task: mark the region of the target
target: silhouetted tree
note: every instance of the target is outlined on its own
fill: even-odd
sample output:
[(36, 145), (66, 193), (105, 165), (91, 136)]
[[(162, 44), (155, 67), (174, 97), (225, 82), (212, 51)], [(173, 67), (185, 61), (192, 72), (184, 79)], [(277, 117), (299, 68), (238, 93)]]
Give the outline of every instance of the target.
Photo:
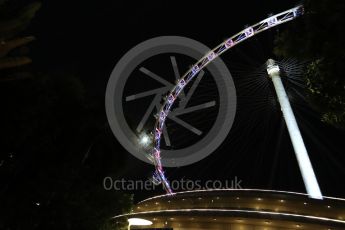
[(321, 0), (306, 0), (304, 4), (305, 6), (305, 15), (293, 23), (289, 25), (287, 29), (277, 37), (276, 41), (275, 54), (279, 56), (291, 57), (291, 56), (312, 61), (307, 67), (305, 75), (307, 81), (309, 100), (314, 107), (322, 113), (322, 120), (337, 127), (345, 127), (345, 44), (343, 41), (345, 34), (345, 2), (340, 0), (331, 1)]
[[(1, 109), (0, 122), (0, 224), (0, 229), (86, 229), (115, 229), (120, 226), (108, 219), (114, 215), (129, 211), (132, 204), (132, 196), (119, 191), (106, 191), (103, 187), (103, 177), (110, 174), (116, 175), (123, 164), (123, 158), (114, 148), (114, 139), (107, 125), (105, 118), (97, 112), (95, 108), (89, 105), (81, 78), (73, 74), (59, 71), (51, 72), (35, 72), (29, 68), (22, 68), (32, 60), (26, 56), (24, 46), (34, 40), (33, 36), (16, 37), (18, 33), (22, 33), (40, 7), (40, 3), (36, 2), (23, 6), (23, 2), (0, 0), (0, 102)], [(21, 81), (12, 81), (20, 77)], [(98, 101), (103, 106), (104, 101)]]
[[(41, 6), (41, 2), (34, 2), (27, 5), (19, 9), (14, 7), (15, 1), (0, 1), (0, 12), (1, 16), (0, 25), (0, 70), (17, 67), (30, 63), (32, 60), (26, 55), (27, 51), (24, 46), (34, 40), (34, 36), (15, 37), (27, 27), (34, 16)], [(15, 78), (21, 78), (24, 76), (28, 76), (28, 74), (24, 74), (20, 72), (16, 71), (15, 73), (7, 74), (2, 73), (0, 80), (7, 80)]]

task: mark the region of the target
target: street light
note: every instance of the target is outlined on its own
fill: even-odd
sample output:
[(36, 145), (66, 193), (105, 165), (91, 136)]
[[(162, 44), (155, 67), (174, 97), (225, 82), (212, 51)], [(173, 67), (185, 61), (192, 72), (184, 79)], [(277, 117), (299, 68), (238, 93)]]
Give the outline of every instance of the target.
[(140, 146), (144, 147), (145, 148), (149, 146), (152, 142), (152, 138), (147, 134), (143, 132), (143, 134), (142, 132), (139, 136), (139, 142)]

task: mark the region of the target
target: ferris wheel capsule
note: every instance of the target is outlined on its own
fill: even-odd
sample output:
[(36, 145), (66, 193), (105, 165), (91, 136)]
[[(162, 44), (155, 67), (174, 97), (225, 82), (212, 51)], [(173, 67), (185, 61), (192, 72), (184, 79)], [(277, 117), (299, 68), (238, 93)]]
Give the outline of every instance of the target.
[(150, 177), (151, 182), (155, 185), (157, 185), (161, 184), (161, 179), (157, 172), (154, 172), (151, 178)]
[(247, 38), (248, 37), (253, 36), (254, 35), (254, 31), (252, 27), (247, 27), (249, 28), (246, 28), (244, 32)]
[(304, 14), (304, 10), (303, 6), (299, 6), (299, 8), (298, 6), (294, 12), (294, 16), (296, 17), (300, 16)]
[(157, 128), (156, 127), (155, 134), (155, 138), (156, 140), (160, 139), (161, 133), (161, 131)]
[(210, 61), (214, 59), (215, 57), (215, 53), (214, 52), (210, 52), (207, 56), (207, 59)]
[(192, 73), (195, 74), (198, 72), (199, 72), (200, 69), (198, 65), (196, 65), (192, 67)]
[(267, 22), (268, 27), (274, 26), (277, 22), (278, 22), (276, 17), (270, 17)]
[(234, 43), (232, 39), (228, 39), (225, 43), (226, 48), (229, 48), (233, 46), (234, 44)]

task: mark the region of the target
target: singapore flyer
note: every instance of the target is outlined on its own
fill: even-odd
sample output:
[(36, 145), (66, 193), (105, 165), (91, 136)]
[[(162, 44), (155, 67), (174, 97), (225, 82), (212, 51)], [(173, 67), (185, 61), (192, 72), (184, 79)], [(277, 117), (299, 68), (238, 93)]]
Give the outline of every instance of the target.
[(160, 146), (161, 137), (165, 121), (170, 111), (171, 107), (185, 86), (205, 67), (216, 58), (223, 53), (249, 38), (268, 29), (290, 21), (302, 15), (304, 11), (304, 9), (302, 5), (296, 7), (265, 19), (247, 28), (228, 39), (215, 48), (199, 61), (177, 81), (177, 83), (167, 96), (165, 102), (159, 111), (154, 131), (154, 147), (151, 154), (156, 170), (153, 176), (154, 180), (161, 183), (168, 194), (172, 194), (172, 191), (164, 173), (161, 161)]

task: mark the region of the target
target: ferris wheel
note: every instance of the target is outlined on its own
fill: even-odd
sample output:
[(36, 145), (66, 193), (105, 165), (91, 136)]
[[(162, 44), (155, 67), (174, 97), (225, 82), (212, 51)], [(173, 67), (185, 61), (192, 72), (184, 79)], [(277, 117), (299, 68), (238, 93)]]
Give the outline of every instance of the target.
[[(269, 17), (253, 25), (248, 27), (226, 40), (209, 52), (188, 70), (182, 77), (178, 79), (176, 85), (171, 90), (165, 98), (165, 101), (156, 116), (157, 117), (153, 133), (154, 133), (154, 146), (149, 158), (154, 164), (156, 169), (152, 179), (157, 183), (161, 183), (168, 194), (174, 194), (164, 173), (161, 155), (161, 151), (160, 146), (162, 134), (164, 130), (166, 120), (169, 116), (170, 111), (175, 101), (176, 101), (183, 90), (193, 79), (198, 77), (198, 73), (204, 69), (207, 65), (211, 63), (219, 56), (230, 49), (249, 38), (254, 36), (266, 30), (295, 19), (304, 14), (304, 9), (302, 5), (298, 6), (283, 12)], [(313, 170), (302, 139), (300, 136), (299, 130), (289, 104), (288, 103), (289, 112), (293, 119), (287, 119), (287, 125), (298, 130), (290, 130), (299, 136), (298, 140), (292, 139), (295, 151), (302, 174), (307, 191), (311, 197), (315, 198), (322, 199), (322, 196)], [(273, 69), (278, 67), (270, 64), (267, 69), (270, 76)], [(294, 120), (294, 125), (289, 124), (290, 120)], [(280, 100), (283, 111), (284, 110), (282, 100)], [(282, 87), (281, 91), (285, 92)], [(285, 100), (284, 102), (289, 102)]]

